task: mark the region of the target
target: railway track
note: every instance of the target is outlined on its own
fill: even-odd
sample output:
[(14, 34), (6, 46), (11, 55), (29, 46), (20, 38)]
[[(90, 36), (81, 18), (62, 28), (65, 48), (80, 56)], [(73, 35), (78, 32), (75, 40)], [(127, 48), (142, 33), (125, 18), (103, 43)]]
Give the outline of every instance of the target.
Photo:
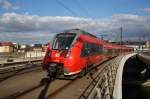
[[(30, 83), (25, 83), (25, 82), (29, 82), (33, 80), (31, 79), (26, 79), (28, 78), (33, 75), (29, 75), (35, 73), (33, 72), (37, 73), (41, 73), (41, 71), (43, 71), (40, 64), (39, 63), (36, 67), (32, 67), (23, 69), (9, 73), (10, 74), (6, 74), (6, 73), (0, 76), (1, 77), (0, 79), (0, 83), (1, 87), (3, 87), (3, 88), (0, 88), (1, 93), (0, 94), (0, 98), (5, 99), (15, 99), (36, 89), (42, 86), (43, 84), (41, 83), (37, 84), (33, 84), (33, 86), (30, 85)], [(9, 89), (13, 87), (12, 86), (16, 86), (17, 87), (13, 89)], [(6, 89), (5, 91), (4, 86), (6, 86), (8, 85), (8, 88), (6, 87)], [(3, 95), (2, 91), (3, 90), (4, 89), (4, 94)], [(24, 86), (27, 84), (27, 88), (26, 86), (25, 88)], [(19, 88), (20, 84), (22, 88)], [(16, 89), (18, 90), (15, 89), (18, 88), (22, 90), (20, 90)], [(7, 91), (11, 90), (10, 92)], [(28, 86), (32, 86), (30, 87), (28, 87)], [(17, 82), (19, 83), (14, 83)], [(8, 94), (6, 93), (8, 92)], [(17, 79), (19, 80), (16, 80)]]
[(27, 64), (21, 64), (24, 63), (24, 62), (19, 62), (18, 64), (18, 61), (15, 65), (15, 63), (11, 64), (11, 67), (9, 63), (8, 67), (7, 65), (4, 67), (0, 68), (0, 82), (12, 77), (18, 75), (30, 72), (33, 72), (31, 71), (42, 69), (41, 66), (41, 62), (39, 61), (36, 61), (32, 62), (25, 62)]
[[(37, 90), (39, 90), (39, 96), (38, 94), (36, 98), (42, 99), (43, 98), (47, 97), (47, 98), (51, 97), (51, 98), (56, 96), (56, 95), (60, 93), (71, 86), (74, 85), (82, 79), (85, 79), (92, 81), (90, 80), (92, 79), (87, 79), (87, 78), (89, 74), (89, 73), (85, 76), (87, 77), (84, 77), (80, 79), (80, 78), (75, 79), (71, 80), (66, 80), (54, 79), (54, 80), (47, 83), (39, 83), (24, 90), (17, 91), (17, 92), (10, 94), (4, 97), (4, 99), (15, 98), (21, 98), (25, 96), (26, 98), (26, 95), (31, 93)], [(93, 71), (93, 73), (97, 70), (95, 69), (91, 70)], [(21, 75), (23, 72), (20, 72)], [(17, 75), (20, 73), (16, 73)], [(31, 72), (29, 71), (27, 71), (27, 72)], [(59, 86), (56, 86), (57, 84)], [(55, 85), (55, 88), (52, 87), (54, 87)], [(49, 87), (50, 85), (50, 89)], [(32, 69), (31, 71), (32, 72)]]
[(3, 70), (13, 69), (11, 68), (15, 69), (13, 68), (18, 68), (24, 65), (25, 64), (33, 64), (39, 62), (43, 61), (41, 60), (43, 59), (38, 59), (34, 60), (30, 60), (26, 61), (28, 60), (24, 61), (14, 62), (0, 63), (0, 72), (5, 71)]
[[(41, 83), (35, 84), (32, 86), (23, 90), (18, 91), (12, 94), (6, 95), (8, 96), (4, 96), (4, 99), (17, 98), (23, 99), (28, 98), (33, 98), (44, 99), (45, 97), (49, 99), (55, 99), (62, 98), (58, 96), (61, 96), (64, 92), (66, 96), (67, 89), (68, 90), (70, 94), (70, 89), (71, 90), (72, 90), (78, 87), (78, 86), (81, 87), (78, 91), (76, 96), (75, 97), (74, 95), (75, 99), (80, 98), (78, 97), (82, 95), (80, 94), (85, 91), (85, 90), (88, 86), (89, 84), (93, 84), (94, 86), (94, 83), (98, 80), (98, 76), (101, 71), (102, 73), (102, 70), (106, 67), (104, 66), (110, 65), (106, 62), (109, 61), (111, 62), (111, 59), (110, 59), (106, 61), (105, 61), (98, 66), (94, 68), (89, 72), (84, 77), (71, 80), (64, 80), (56, 79), (52, 81), (44, 81), (47, 83)], [(71, 92), (72, 94), (71, 96), (75, 93), (74, 92)], [(67, 99), (71, 98), (72, 99), (71, 97), (67, 97), (69, 98), (65, 98)], [(35, 97), (34, 95), (35, 93)], [(32, 70), (31, 71), (32, 73)]]

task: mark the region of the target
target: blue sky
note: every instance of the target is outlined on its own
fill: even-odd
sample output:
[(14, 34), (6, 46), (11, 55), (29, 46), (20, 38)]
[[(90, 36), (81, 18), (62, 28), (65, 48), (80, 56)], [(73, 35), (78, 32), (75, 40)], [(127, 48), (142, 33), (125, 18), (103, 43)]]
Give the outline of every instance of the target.
[[(96, 35), (99, 33), (103, 34), (107, 34), (109, 35), (107, 39), (113, 40), (118, 37), (119, 27), (123, 25), (124, 33), (125, 31), (124, 38), (126, 40), (137, 40), (141, 37), (146, 40), (150, 38), (149, 37), (150, 23), (147, 21), (150, 21), (150, 0), (0, 0), (0, 36), (0, 41), (8, 40), (11, 41), (25, 43), (34, 43), (36, 42), (41, 43), (45, 43), (52, 37), (54, 33), (65, 29), (76, 28), (80, 27), (85, 30), (92, 32)], [(33, 39), (31, 41), (30, 37), (32, 35)], [(7, 38), (2, 38), (3, 35)], [(114, 38), (111, 38), (113, 34)]]
[[(37, 0), (9, 0), (11, 3), (19, 7), (15, 12), (20, 13), (28, 13), (32, 15), (49, 16), (76, 16), (76, 15), (73, 15), (60, 5), (57, 1), (59, 1), (61, 2), (72, 10), (77, 13), (77, 15), (77, 16), (88, 17), (92, 17), (96, 18), (103, 17), (108, 17), (112, 15), (112, 14), (121, 13), (129, 13), (143, 15), (148, 15), (150, 14), (140, 12), (139, 10), (142, 9), (150, 7), (150, 1), (148, 0), (43, 0), (45, 1)], [(0, 13), (3, 13), (11, 11), (6, 9), (0, 8)], [(85, 10), (81, 10), (80, 6), (87, 10), (90, 15), (85, 14)]]

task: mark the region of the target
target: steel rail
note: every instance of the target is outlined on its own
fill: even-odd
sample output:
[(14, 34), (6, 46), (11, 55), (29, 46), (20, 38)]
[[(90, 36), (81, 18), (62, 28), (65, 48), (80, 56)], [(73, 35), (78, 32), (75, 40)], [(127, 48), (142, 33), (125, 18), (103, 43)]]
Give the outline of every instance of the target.
[(41, 63), (42, 60), (30, 60), (32, 61), (27, 61), (17, 62), (4, 64), (2, 64), (6, 66), (0, 67), (0, 74), (2, 74), (16, 71), (22, 69), (27, 68), (31, 66), (33, 66), (33, 65), (38, 63), (39, 65), (39, 63), (42, 64), (42, 61)]
[(1, 82), (9, 78), (19, 75), (23, 74), (37, 70), (42, 70), (41, 65), (39, 64), (35, 64), (33, 65), (24, 67), (24, 68), (19, 69), (10, 71), (5, 71), (7, 72), (0, 73), (0, 82)]

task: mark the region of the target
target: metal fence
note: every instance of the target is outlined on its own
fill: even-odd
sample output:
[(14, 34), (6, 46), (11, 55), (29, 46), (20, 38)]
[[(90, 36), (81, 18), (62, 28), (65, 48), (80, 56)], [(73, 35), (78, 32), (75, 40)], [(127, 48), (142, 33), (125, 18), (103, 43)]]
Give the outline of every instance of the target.
[[(114, 85), (117, 71), (121, 57), (117, 57), (119, 58), (114, 58), (116, 59), (112, 62), (114, 63), (110, 63), (104, 68), (103, 69), (97, 76), (97, 77), (93, 79), (98, 79), (96, 80), (91, 82), (89, 86), (87, 88), (82, 94), (79, 99), (110, 99), (112, 98), (113, 90)], [(92, 88), (90, 87), (93, 86)]]
[(0, 63), (13, 62), (24, 61), (38, 59), (43, 58), (45, 54), (45, 52), (39, 51), (29, 51), (31, 52), (19, 53), (10, 53), (12, 54), (7, 53), (3, 53), (3, 55), (1, 52), (0, 57)]

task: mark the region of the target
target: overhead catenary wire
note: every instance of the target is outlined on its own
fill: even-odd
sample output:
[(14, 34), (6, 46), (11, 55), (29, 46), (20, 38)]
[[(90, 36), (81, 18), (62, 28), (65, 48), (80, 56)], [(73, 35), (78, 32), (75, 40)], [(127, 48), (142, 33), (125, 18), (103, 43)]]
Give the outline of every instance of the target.
[[(99, 24), (93, 17), (92, 19), (92, 16), (87, 9), (83, 6), (81, 6), (80, 2), (78, 0), (74, 0), (74, 1), (76, 4), (82, 11), (85, 15), (90, 16), (91, 16), (90, 20), (91, 18), (91, 22), (92, 20), (98, 27), (99, 25)], [(99, 34), (96, 36), (101, 36)], [(103, 35), (107, 35), (105, 34), (100, 34)], [(102, 35), (101, 38), (103, 38)]]
[[(62, 2), (60, 1), (62, 0), (55, 0), (57, 4), (58, 4), (64, 8), (70, 13), (74, 16), (78, 16), (80, 15), (66, 5)], [(88, 16), (93, 16), (91, 15), (90, 14), (88, 10), (85, 10), (87, 9), (82, 6), (81, 5), (78, 1), (79, 0), (74, 0), (77, 5), (81, 10), (82, 8), (82, 12)], [(91, 18), (89, 19), (93, 20), (94, 23), (98, 26), (99, 26), (99, 24), (95, 19)], [(81, 24), (85, 23), (85, 25), (90, 23), (88, 22), (90, 21), (84, 20), (82, 20), (83, 23)], [(104, 35), (106, 34), (101, 34)], [(79, 28), (80, 28), (80, 27), (79, 26)]]
[[(85, 15), (92, 16), (87, 9), (83, 6), (81, 6), (80, 2), (78, 0), (74, 0), (74, 1), (76, 4), (82, 11)], [(105, 33), (100, 35), (98, 33), (98, 36), (101, 36), (102, 39), (107, 36), (109, 35)], [(99, 24), (96, 20), (91, 17), (91, 18), (96, 25), (98, 26)], [(121, 36), (120, 39), (122, 38)], [(118, 29), (118, 28), (117, 27), (117, 29)], [(119, 27), (119, 29), (120, 29), (120, 28)]]
[[(81, 5), (78, 0), (74, 0), (77, 5), (82, 11), (85, 15), (92, 16), (86, 8), (82, 6)], [(96, 20), (91, 17), (91, 18), (93, 21), (94, 22), (98, 25), (100, 24), (96, 21)]]
[[(74, 16), (78, 16), (78, 14), (67, 6), (59, 0), (55, 0), (58, 4), (64, 8)], [(85, 20), (81, 21), (85, 23), (86, 24), (90, 24)]]
[(56, 2), (64, 8), (73, 15), (78, 16), (78, 14), (68, 7), (63, 3), (59, 0), (56, 0)]

